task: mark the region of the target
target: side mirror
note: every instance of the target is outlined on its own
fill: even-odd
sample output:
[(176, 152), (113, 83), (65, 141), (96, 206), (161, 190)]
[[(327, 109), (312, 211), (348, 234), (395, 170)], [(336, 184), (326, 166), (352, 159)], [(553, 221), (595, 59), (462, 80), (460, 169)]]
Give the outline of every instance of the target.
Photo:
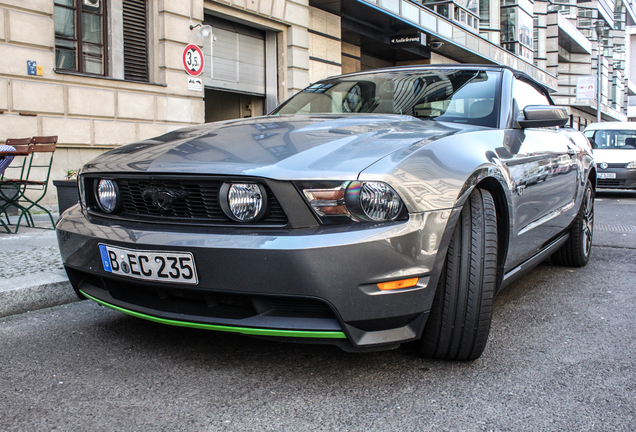
[(564, 107), (560, 107), (549, 105), (527, 105), (523, 111), (525, 116), (520, 116), (517, 122), (521, 128), (534, 128), (558, 126), (560, 127), (566, 125), (569, 120), (569, 117), (567, 111)]

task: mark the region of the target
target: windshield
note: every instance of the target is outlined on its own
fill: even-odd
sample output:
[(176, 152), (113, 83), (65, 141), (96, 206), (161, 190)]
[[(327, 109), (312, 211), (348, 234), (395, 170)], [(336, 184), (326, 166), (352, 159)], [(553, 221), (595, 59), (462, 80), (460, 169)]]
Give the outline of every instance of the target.
[(583, 132), (589, 140), (593, 149), (636, 149), (636, 130), (591, 130)]
[(403, 71), (382, 72), (329, 79), (318, 82), (301, 91), (273, 112), (274, 115), (289, 114), (327, 114), (374, 113), (408, 115), (420, 118), (472, 124), (493, 127), (497, 126), (499, 101), (498, 94), (500, 73), (495, 71), (446, 69), (442, 70)]

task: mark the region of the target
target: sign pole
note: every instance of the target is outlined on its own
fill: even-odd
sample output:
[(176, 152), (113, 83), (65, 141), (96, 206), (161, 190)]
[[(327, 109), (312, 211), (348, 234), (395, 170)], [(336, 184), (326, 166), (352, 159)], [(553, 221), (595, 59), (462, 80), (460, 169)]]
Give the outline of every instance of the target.
[(602, 41), (601, 37), (604, 26), (604, 22), (600, 19), (595, 22), (595, 28), (597, 35), (597, 50), (598, 54), (597, 61), (597, 116), (596, 121), (600, 123), (601, 121), (601, 101), (602, 97), (601, 92), (602, 68), (602, 58), (601, 54), (602, 46)]

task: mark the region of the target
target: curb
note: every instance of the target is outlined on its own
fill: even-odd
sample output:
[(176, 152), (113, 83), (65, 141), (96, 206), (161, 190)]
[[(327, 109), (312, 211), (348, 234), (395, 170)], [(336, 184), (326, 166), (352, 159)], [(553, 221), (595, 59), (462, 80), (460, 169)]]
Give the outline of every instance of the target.
[(2, 286), (7, 284), (0, 284), (0, 317), (4, 317), (24, 313), (30, 311), (42, 309), (78, 301), (79, 299), (72, 288), (67, 276), (63, 270), (42, 274), (31, 274), (9, 279), (11, 286)]

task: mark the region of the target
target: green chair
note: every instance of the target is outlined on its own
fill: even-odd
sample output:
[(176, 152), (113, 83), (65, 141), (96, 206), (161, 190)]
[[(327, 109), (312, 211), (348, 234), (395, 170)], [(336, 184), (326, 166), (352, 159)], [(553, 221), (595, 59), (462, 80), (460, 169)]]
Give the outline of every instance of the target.
[[(13, 205), (18, 208), (20, 214), (17, 221), (14, 233), (17, 233), (23, 217), (26, 222), (27, 226), (35, 227), (31, 211), (34, 209), (38, 209), (48, 215), (52, 225), (52, 229), (55, 229), (55, 222), (50, 212), (39, 203), (45, 197), (48, 187), (54, 152), (56, 148), (57, 136), (49, 136), (47, 137), (35, 137), (31, 138), (28, 151), (30, 155), (26, 157), (25, 165), (21, 172), (21, 179), (9, 179), (7, 183), (12, 185), (16, 192), (10, 197), (2, 195), (9, 205)], [(0, 185), (4, 184), (0, 181)]]
[[(5, 144), (14, 148), (15, 152), (1, 152), (0, 157), (9, 156), (13, 156), (14, 160), (11, 163), (0, 176), (0, 223), (9, 234), (11, 231), (8, 225), (10, 221), (7, 211), (12, 207), (16, 207), (20, 213), (26, 209), (17, 202), (20, 195), (21, 182), (25, 180), (28, 169), (28, 164), (30, 160), (31, 138), (23, 138), (13, 139), (11, 138), (6, 140)], [(2, 218), (3, 214), (6, 219), (6, 224)]]

